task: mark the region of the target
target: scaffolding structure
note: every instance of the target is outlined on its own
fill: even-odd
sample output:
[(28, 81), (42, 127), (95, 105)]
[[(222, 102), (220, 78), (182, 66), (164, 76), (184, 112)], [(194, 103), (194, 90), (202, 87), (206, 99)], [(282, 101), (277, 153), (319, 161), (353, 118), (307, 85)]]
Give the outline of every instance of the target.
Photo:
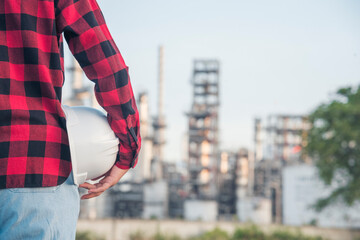
[(307, 117), (302, 115), (270, 115), (267, 120), (268, 124), (266, 131), (267, 138), (266, 147), (267, 145), (266, 153), (268, 157), (277, 160), (281, 161), (285, 163), (294, 160), (294, 157), (298, 158), (301, 157), (296, 154), (301, 152), (300, 151), (304, 145), (303, 140), (303, 135), (310, 127), (307, 121)]
[(188, 163), (190, 194), (191, 198), (210, 200), (216, 199), (217, 193), (217, 185), (218, 153), (218, 124), (219, 100), (219, 60), (195, 60), (192, 79), (193, 91), (193, 101), (191, 111), (187, 113), (189, 126), (188, 153)]
[(255, 156), (256, 160), (254, 192), (256, 196), (263, 197), (271, 200), (272, 220), (275, 223), (282, 223), (282, 181), (281, 174), (284, 166), (300, 163), (309, 163), (310, 159), (303, 155), (301, 151), (305, 144), (306, 137), (304, 136), (310, 127), (306, 116), (302, 115), (270, 115), (267, 119), (267, 126), (263, 126), (260, 119), (255, 119)]
[(232, 152), (222, 151), (220, 157), (219, 185), (218, 196), (217, 198), (218, 202), (218, 209), (219, 219), (224, 220), (232, 220), (234, 215), (236, 214), (237, 189), (238, 161), (238, 154)]

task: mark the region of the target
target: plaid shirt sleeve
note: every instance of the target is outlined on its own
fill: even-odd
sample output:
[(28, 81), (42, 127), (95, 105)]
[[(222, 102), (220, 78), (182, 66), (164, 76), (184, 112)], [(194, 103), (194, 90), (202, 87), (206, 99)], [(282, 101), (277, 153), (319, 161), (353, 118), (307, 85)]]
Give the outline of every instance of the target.
[(96, 0), (58, 0), (56, 3), (56, 28), (59, 36), (62, 32), (72, 53), (90, 80), (95, 83), (95, 95), (100, 105), (106, 110), (109, 123), (111, 127), (120, 141), (119, 148), (119, 153), (115, 165), (122, 169), (128, 169), (136, 166), (138, 159), (138, 155), (141, 145), (139, 116), (128, 72), (128, 67), (125, 63), (108, 29), (103, 15)]

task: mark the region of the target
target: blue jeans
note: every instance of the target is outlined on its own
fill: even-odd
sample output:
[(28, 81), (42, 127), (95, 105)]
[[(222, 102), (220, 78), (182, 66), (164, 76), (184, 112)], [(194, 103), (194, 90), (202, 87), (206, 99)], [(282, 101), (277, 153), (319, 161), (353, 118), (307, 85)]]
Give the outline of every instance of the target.
[(74, 185), (72, 172), (67, 180), (61, 185), (53, 187), (33, 188), (17, 188), (0, 190), (0, 240), (52, 240), (56, 239), (63, 240), (70, 240), (75, 239), (77, 222), (80, 208), (80, 199), (77, 186)]

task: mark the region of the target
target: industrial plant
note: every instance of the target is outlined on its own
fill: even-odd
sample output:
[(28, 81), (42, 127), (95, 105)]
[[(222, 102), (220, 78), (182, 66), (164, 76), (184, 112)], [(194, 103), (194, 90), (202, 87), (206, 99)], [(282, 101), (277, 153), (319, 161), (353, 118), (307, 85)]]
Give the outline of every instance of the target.
[[(298, 225), (316, 222), (321, 226), (352, 226), (350, 222), (345, 222), (339, 217), (330, 223), (322, 214), (317, 214), (292, 198), (297, 194), (304, 194), (308, 197), (303, 202), (314, 202), (318, 196), (318, 189), (324, 189), (319, 180), (308, 172), (316, 174), (312, 160), (301, 151), (306, 144), (307, 132), (310, 128), (306, 115), (272, 114), (265, 119), (259, 118), (254, 119), (254, 127), (253, 150), (239, 147), (236, 151), (222, 150), (219, 139), (219, 131), (220, 88), (222, 79), (220, 77), (221, 65), (218, 59), (194, 59), (191, 73), (192, 103), (184, 114), (187, 119), (187, 140), (186, 159), (180, 163), (168, 162), (163, 155), (167, 144), (166, 137), (167, 124), (164, 108), (164, 86), (166, 82), (164, 75), (164, 47), (160, 46), (158, 52), (157, 114), (150, 113), (150, 96), (145, 90), (136, 97), (140, 118), (142, 146), (139, 156), (139, 164), (125, 175), (118, 184), (99, 197), (81, 202), (80, 218), (89, 219), (109, 218), (176, 219), (211, 221), (223, 220), (228, 221), (254, 222), (258, 224), (283, 223), (293, 225)], [(74, 65), (69, 69), (72, 76), (72, 92), (65, 105), (86, 105), (100, 108), (95, 99), (91, 85), (83, 85), (83, 72), (75, 60)], [(305, 216), (298, 217), (301, 211)], [(297, 186), (306, 186), (306, 190)]]

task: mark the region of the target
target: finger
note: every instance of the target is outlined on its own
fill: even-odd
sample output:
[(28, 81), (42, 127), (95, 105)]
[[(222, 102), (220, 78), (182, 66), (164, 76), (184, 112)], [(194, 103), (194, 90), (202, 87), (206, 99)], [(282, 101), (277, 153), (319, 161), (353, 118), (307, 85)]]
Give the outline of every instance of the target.
[(95, 185), (97, 185), (96, 188), (91, 189), (90, 188), (89, 193), (94, 193), (103, 192), (112, 186), (111, 185), (111, 184), (107, 182), (103, 183), (99, 183)]
[(92, 189), (96, 188), (96, 186), (92, 184), (86, 182), (84, 183), (79, 185), (79, 187), (84, 188), (90, 190), (88, 189)]
[(83, 195), (81, 198), (83, 200), (92, 198), (97, 197), (103, 193), (104, 192), (100, 192), (98, 193), (91, 193)]
[(97, 193), (106, 191), (109, 187), (110, 189), (110, 185), (109, 184), (105, 184), (99, 187), (94, 189), (91, 189), (87, 192), (90, 193)]
[(87, 199), (88, 199), (92, 198), (97, 197), (103, 193), (92, 193), (90, 194), (86, 194), (81, 197), (82, 200)]

